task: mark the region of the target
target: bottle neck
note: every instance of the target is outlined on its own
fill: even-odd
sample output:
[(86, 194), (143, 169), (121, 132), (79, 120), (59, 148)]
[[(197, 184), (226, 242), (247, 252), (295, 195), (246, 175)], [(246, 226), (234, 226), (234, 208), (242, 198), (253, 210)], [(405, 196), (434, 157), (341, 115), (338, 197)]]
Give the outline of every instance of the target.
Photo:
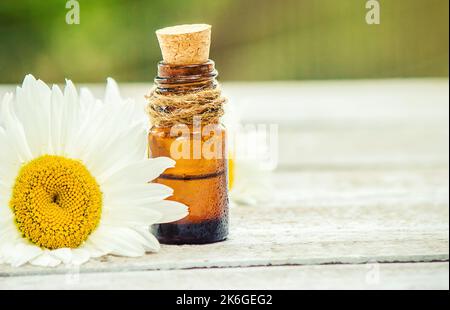
[(210, 88), (215, 88), (217, 85), (217, 79), (218, 73), (215, 67), (214, 61), (209, 60), (206, 62), (201, 64), (183, 65), (171, 65), (163, 62), (159, 62), (158, 67), (158, 74), (155, 80), (156, 87), (157, 87), (156, 91), (161, 94), (170, 93), (178, 94), (198, 91)]

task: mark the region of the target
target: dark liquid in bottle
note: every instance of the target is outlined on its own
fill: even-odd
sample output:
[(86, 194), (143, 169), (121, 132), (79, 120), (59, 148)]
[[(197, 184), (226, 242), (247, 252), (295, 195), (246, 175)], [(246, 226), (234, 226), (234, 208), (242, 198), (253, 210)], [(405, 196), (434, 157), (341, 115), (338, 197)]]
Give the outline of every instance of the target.
[(225, 216), (219, 219), (209, 220), (198, 223), (174, 224), (163, 224), (153, 225), (152, 232), (162, 244), (204, 244), (217, 242), (225, 240), (228, 234), (228, 216)]
[[(155, 182), (167, 185), (175, 191), (169, 199), (183, 203), (189, 207), (189, 215), (185, 218), (173, 223), (153, 225), (152, 230), (161, 243), (170, 244), (200, 244), (216, 242), (226, 239), (228, 232), (228, 187), (226, 137), (225, 127), (218, 123), (213, 124), (201, 124), (200, 128), (194, 125), (187, 125), (190, 133), (177, 136), (171, 135), (171, 127), (154, 126), (149, 133), (149, 153), (151, 157), (167, 156), (175, 159), (176, 163), (175, 167), (166, 170)], [(216, 77), (217, 73), (214, 67), (214, 62), (210, 60), (204, 64), (181, 66), (174, 66), (160, 62), (158, 69), (158, 76), (155, 80), (157, 87), (157, 92), (165, 94), (182, 94), (217, 87)], [(190, 156), (174, 158), (171, 153), (174, 143), (188, 143)], [(198, 150), (211, 145), (216, 146), (220, 156), (210, 157), (205, 157), (202, 151), (199, 157)], [(207, 125), (209, 134), (202, 133), (203, 125)]]
[[(186, 204), (189, 208), (189, 215), (185, 218), (173, 223), (153, 225), (152, 230), (161, 243), (172, 244), (197, 244), (210, 243), (225, 240), (228, 234), (228, 215), (227, 160), (224, 155), (226, 151), (225, 146), (225, 132), (221, 125), (217, 124), (213, 126), (222, 134), (214, 137), (222, 142), (222, 158), (204, 159), (176, 159), (176, 166), (165, 171), (155, 182), (169, 186), (174, 190), (174, 194), (169, 199)], [(199, 138), (199, 146), (207, 142), (212, 137), (199, 137), (198, 132), (193, 132), (187, 137), (171, 137), (167, 128), (152, 128), (149, 137), (149, 146), (152, 157), (166, 156), (170, 157), (170, 147), (176, 138), (178, 142), (184, 139), (191, 143), (191, 154), (193, 157), (193, 141)]]

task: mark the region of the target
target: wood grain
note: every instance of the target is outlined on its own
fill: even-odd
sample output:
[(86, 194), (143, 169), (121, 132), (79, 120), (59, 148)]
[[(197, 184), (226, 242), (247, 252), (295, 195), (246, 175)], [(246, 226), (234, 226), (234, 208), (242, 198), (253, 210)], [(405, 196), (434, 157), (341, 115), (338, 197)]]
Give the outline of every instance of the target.
[[(228, 241), (209, 245), (197, 246), (163, 246), (160, 253), (134, 259), (110, 257), (97, 261), (92, 261), (82, 267), (81, 272), (133, 270), (159, 270), (222, 267), (239, 267), (285, 265), (309, 265), (339, 263), (394, 262), (424, 262), (448, 260), (448, 219), (449, 215), (448, 200), (448, 174), (431, 171), (404, 172), (400, 171), (364, 172), (358, 170), (350, 172), (317, 172), (276, 174), (276, 185), (280, 192), (273, 202), (262, 206), (237, 206), (232, 209), (231, 233)], [(18, 269), (3, 266), (0, 270), (0, 276), (65, 272), (66, 268), (45, 269), (28, 266)]]
[(74, 271), (62, 275), (28, 276), (9, 278), (0, 278), (0, 286), (4, 289), (95, 289), (131, 289), (135, 290), (148, 289), (160, 290), (176, 288), (182, 290), (225, 290), (246, 289), (250, 288), (262, 290), (295, 289), (449, 289), (449, 263), (407, 263), (381, 264), (369, 263), (371, 264), (351, 265), (294, 266), (239, 268), (173, 270), (163, 271), (133, 271), (78, 274)]

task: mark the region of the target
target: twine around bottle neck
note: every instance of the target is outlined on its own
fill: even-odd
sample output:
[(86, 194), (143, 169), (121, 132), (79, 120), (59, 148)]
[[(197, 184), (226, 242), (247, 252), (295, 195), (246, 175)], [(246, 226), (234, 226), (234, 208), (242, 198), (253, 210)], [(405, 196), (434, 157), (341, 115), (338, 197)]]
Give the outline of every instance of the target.
[(147, 97), (148, 104), (146, 109), (152, 125), (163, 127), (170, 127), (179, 124), (192, 125), (194, 121), (194, 117), (200, 117), (202, 124), (218, 123), (221, 117), (224, 113), (223, 106), (227, 100), (221, 94), (220, 87), (216, 79), (218, 73), (214, 66), (214, 62), (211, 60), (203, 64), (176, 66), (171, 65), (160, 62), (158, 65), (158, 75), (155, 79), (155, 86)]

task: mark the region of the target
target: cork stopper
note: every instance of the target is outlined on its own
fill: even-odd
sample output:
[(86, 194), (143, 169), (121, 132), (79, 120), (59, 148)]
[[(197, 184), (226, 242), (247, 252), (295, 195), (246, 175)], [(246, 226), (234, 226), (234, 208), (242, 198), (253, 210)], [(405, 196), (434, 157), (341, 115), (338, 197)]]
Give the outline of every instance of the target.
[(209, 58), (209, 54), (211, 37), (211, 26), (207, 24), (187, 24), (163, 28), (156, 31), (156, 33), (162, 53), (163, 61), (168, 64), (177, 65), (202, 64), (206, 62)]

